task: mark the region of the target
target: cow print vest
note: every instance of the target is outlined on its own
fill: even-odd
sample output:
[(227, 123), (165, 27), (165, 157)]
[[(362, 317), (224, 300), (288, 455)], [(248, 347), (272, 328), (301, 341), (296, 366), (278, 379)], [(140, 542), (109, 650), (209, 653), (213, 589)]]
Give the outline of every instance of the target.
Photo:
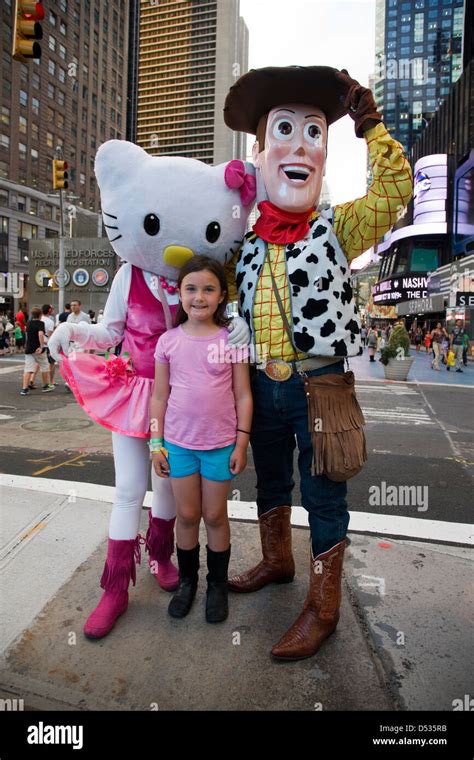
[[(356, 356), (360, 351), (360, 323), (351, 285), (349, 265), (335, 234), (332, 224), (332, 212), (328, 211), (311, 221), (308, 238), (285, 246), (286, 272), (290, 290), (293, 344), (297, 350), (313, 356), (335, 357)], [(236, 282), (239, 294), (240, 312), (249, 325), (253, 344), (255, 340), (252, 316), (257, 285), (267, 253), (267, 243), (250, 232), (246, 237), (238, 257), (236, 268)]]

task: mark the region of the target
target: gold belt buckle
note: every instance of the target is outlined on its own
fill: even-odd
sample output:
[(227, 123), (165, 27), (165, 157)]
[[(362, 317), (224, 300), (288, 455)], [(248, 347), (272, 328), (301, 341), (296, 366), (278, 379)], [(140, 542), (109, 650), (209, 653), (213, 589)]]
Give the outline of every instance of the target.
[(283, 382), (289, 379), (292, 374), (292, 369), (290, 364), (281, 359), (272, 359), (268, 360), (264, 369), (266, 375), (274, 381)]

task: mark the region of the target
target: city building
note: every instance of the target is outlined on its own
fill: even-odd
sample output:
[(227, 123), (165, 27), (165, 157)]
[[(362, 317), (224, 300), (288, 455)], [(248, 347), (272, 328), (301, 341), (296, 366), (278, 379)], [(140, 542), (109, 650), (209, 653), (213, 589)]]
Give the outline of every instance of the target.
[(153, 155), (180, 155), (216, 164), (235, 158), (246, 159), (246, 135), (232, 131), (225, 126), (223, 119), (224, 100), (229, 88), (248, 68), (248, 29), (239, 14), (239, 0), (141, 0), (139, 18), (139, 44), (136, 142)]
[(417, 138), (432, 118), (449, 93), (452, 86), (460, 77), (463, 67), (463, 39), (465, 8), (465, 0), (376, 0), (375, 78), (374, 95), (379, 108), (383, 114), (385, 124), (393, 136), (402, 143), (407, 151), (413, 146)]
[[(1, 79), (0, 168), (0, 271), (28, 277), (28, 240), (53, 237), (59, 230), (58, 200), (48, 195), (52, 192), (52, 160), (58, 147), (69, 165), (67, 204), (90, 211), (99, 212), (99, 194), (94, 174), (94, 159), (98, 146), (107, 139), (126, 137), (129, 0), (102, 2), (98, 0), (47, 0), (42, 26), (41, 59), (12, 60), (13, 0), (3, 0), (0, 7), (0, 75)], [(68, 230), (69, 217), (64, 221)], [(1, 297), (11, 297), (4, 291)]]

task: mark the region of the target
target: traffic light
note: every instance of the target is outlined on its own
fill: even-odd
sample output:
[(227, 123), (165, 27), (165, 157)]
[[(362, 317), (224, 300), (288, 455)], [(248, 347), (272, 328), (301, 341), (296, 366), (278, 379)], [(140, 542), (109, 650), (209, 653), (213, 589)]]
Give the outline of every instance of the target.
[(53, 159), (53, 189), (68, 189), (68, 171), (67, 173), (68, 163), (63, 160)]
[(22, 61), (26, 59), (33, 58), (41, 58), (41, 47), (37, 40), (41, 40), (43, 36), (42, 24), (38, 23), (44, 19), (44, 8), (41, 2), (31, 2), (28, 0), (15, 0), (12, 54), (14, 59)]

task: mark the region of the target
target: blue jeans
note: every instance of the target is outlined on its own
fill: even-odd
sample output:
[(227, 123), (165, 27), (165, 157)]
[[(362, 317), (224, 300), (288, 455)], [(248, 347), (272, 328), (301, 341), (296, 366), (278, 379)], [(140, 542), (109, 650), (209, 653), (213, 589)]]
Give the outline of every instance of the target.
[[(293, 454), (297, 443), (299, 452), (298, 463), (301, 484), (302, 506), (308, 511), (313, 553), (315, 557), (341, 541), (346, 535), (349, 522), (349, 515), (346, 502), (347, 482), (335, 482), (322, 475), (311, 476), (311, 466), (313, 454), (311, 435), (308, 429), (308, 410), (302, 377), (294, 375), (286, 382), (277, 382), (267, 377), (263, 371), (253, 371), (251, 377), (254, 407), (251, 442), (257, 477), (257, 504), (259, 516), (277, 507), (292, 505), (293, 475)], [(341, 362), (308, 372), (309, 376), (328, 374), (343, 374), (345, 365)]]

